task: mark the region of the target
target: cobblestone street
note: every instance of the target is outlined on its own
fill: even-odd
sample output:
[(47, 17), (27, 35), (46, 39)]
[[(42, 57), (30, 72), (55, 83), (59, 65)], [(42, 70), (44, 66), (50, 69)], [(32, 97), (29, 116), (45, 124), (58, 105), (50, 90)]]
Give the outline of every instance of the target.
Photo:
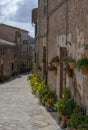
[(22, 75), (24, 76), (20, 76), (13, 80), (3, 84), (0, 84), (0, 130), (60, 130), (60, 129), (54, 118), (52, 117), (50, 113), (47, 112), (45, 108), (41, 105), (40, 105), (38, 100), (33, 94), (32, 96), (31, 90), (29, 84), (28, 80), (27, 82), (27, 76), (29, 75)]

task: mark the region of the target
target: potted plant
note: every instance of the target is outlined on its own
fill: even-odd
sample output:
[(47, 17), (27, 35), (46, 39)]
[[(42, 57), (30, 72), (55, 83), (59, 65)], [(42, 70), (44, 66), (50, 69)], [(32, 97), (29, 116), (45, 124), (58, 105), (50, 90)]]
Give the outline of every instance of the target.
[(55, 105), (55, 106), (57, 110), (61, 116), (62, 121), (61, 122), (61, 127), (65, 126), (64, 125), (64, 123), (65, 125), (73, 111), (75, 104), (74, 105), (74, 101), (71, 97), (70, 99), (62, 98), (61, 100), (60, 98), (60, 102), (59, 100)]
[(68, 63), (71, 69), (74, 69), (76, 64), (75, 59), (74, 59), (70, 57), (69, 56)]
[(88, 130), (88, 116), (84, 116), (84, 121), (78, 126), (78, 130)]
[(88, 44), (85, 44), (84, 47), (84, 53), (87, 58), (88, 58)]
[(56, 76), (57, 73), (57, 67), (53, 66), (55, 65), (50, 65), (48, 68), (49, 71), (53, 71)]
[(71, 93), (69, 87), (64, 87), (63, 90), (63, 98), (70, 99), (71, 97)]
[(57, 99), (56, 93), (53, 91), (49, 90), (45, 96), (43, 97), (45, 101), (45, 105), (48, 110), (49, 110), (49, 107), (51, 109), (54, 105)]
[(75, 68), (75, 63), (76, 65), (75, 59), (69, 56), (67, 56), (63, 58), (63, 62), (65, 66), (68, 64), (69, 64), (70, 68), (73, 69)]
[(88, 75), (88, 59), (85, 57), (82, 58), (77, 61), (77, 67), (79, 71), (80, 69), (83, 75)]
[(46, 94), (48, 93), (49, 89), (47, 85), (46, 85), (44, 81), (43, 81), (39, 84), (38, 89), (39, 99), (41, 102), (44, 101), (43, 99)]
[(74, 100), (72, 98), (68, 99), (62, 98), (59, 102), (55, 103), (57, 104), (55, 105), (58, 110), (60, 114), (65, 115), (68, 117), (72, 114), (74, 106)]
[(68, 61), (69, 57), (67, 56), (65, 56), (62, 61), (62, 62), (64, 65), (68, 64)]
[(81, 107), (80, 106), (76, 106), (73, 111), (73, 113), (76, 113), (83, 114), (83, 111)]
[(87, 123), (83, 123), (78, 126), (78, 130), (88, 130), (88, 121)]
[(72, 128), (74, 129), (72, 130), (77, 130), (79, 125), (84, 121), (84, 115), (83, 115), (79, 113), (73, 113), (70, 118), (69, 121), (68, 121), (71, 127)]
[(73, 77), (73, 71), (67, 63), (65, 67), (64, 66), (64, 71), (67, 73), (68, 77)]
[(59, 56), (56, 56), (52, 58), (51, 62), (56, 68), (59, 64)]
[(71, 128), (75, 130), (79, 128), (77, 127), (85, 120), (85, 116), (83, 115), (83, 111), (81, 107), (80, 106), (76, 106), (73, 110), (72, 116), (71, 114), (69, 121), (68, 119), (68, 124), (69, 124)]
[[(58, 101), (55, 105), (55, 106), (57, 110), (61, 116), (62, 119), (61, 126), (63, 126), (65, 124), (72, 113), (75, 106), (74, 100), (71, 98), (71, 94), (69, 88), (64, 88), (63, 91), (63, 98)], [(62, 124), (63, 124), (63, 125), (62, 125)]]

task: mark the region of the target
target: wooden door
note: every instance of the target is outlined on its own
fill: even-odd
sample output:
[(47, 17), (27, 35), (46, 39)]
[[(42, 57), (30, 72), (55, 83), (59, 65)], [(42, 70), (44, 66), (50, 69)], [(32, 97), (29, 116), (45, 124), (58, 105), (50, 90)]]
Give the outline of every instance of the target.
[(66, 80), (66, 76), (64, 72), (63, 74), (63, 62), (62, 64), (63, 58), (67, 55), (67, 51), (66, 47), (60, 47), (60, 98), (62, 98), (63, 87), (64, 87)]

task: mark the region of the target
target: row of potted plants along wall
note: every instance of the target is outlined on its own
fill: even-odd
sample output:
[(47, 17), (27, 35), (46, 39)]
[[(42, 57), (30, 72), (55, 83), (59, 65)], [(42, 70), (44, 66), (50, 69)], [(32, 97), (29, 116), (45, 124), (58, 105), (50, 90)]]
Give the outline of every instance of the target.
[(76, 103), (75, 103), (73, 98), (71, 98), (71, 94), (69, 88), (64, 88), (63, 93), (63, 98), (58, 101), (55, 105), (56, 108), (58, 112), (59, 118), (61, 119), (60, 124), (61, 127), (65, 127), (68, 126), (68, 129), (71, 130), (77, 130), (75, 129), (80, 130), (88, 130), (88, 116), (84, 114), (84, 113), (81, 107), (76, 105)]
[[(76, 60), (71, 57), (65, 57), (63, 60), (63, 61), (65, 65), (65, 69), (69, 70), (70, 69), (74, 70), (72, 69), (77, 68), (79, 72), (80, 70), (83, 75), (88, 75), (88, 58), (84, 56), (84, 57), (81, 58), (76, 61)], [(68, 67), (68, 65), (69, 65), (69, 66)]]
[(71, 96), (70, 89), (65, 87), (63, 91), (63, 98), (58, 101), (57, 102), (57, 97), (55, 93), (56, 92), (51, 91), (47, 85), (46, 86), (45, 82), (40, 80), (40, 76), (37, 74), (33, 74), (29, 77), (32, 90), (33, 94), (37, 95), (37, 96), (42, 104), (45, 105), (48, 110), (53, 110), (52, 108), (56, 107), (55, 108), (57, 109), (59, 117), (60, 120), (61, 118), (60, 126), (63, 127), (68, 126), (69, 129), (74, 130), (72, 129), (84, 130), (88, 130), (88, 116), (84, 115), (83, 111), (81, 107), (76, 105), (76, 103), (75, 103), (73, 98), (71, 98)]
[(40, 78), (41, 77), (37, 74), (33, 74), (29, 77), (32, 91), (33, 95), (34, 94), (38, 97), (40, 102), (44, 105), (45, 105), (48, 111), (53, 111), (55, 107), (54, 106), (55, 102), (56, 104), (57, 98), (56, 93), (55, 92), (50, 90), (48, 86), (46, 85), (45, 81), (41, 81)]
[(56, 56), (52, 58), (50, 64), (49, 62), (48, 70), (54, 72), (55, 76), (57, 73), (57, 68), (59, 64), (59, 62), (63, 62), (64, 66), (64, 70), (67, 72), (71, 72), (70, 71), (72, 72), (73, 69), (76, 68), (79, 70), (77, 71), (81, 71), (83, 75), (88, 75), (88, 58), (85, 56), (84, 56), (76, 61), (75, 59), (69, 56), (67, 56), (61, 61), (60, 61), (58, 56)]

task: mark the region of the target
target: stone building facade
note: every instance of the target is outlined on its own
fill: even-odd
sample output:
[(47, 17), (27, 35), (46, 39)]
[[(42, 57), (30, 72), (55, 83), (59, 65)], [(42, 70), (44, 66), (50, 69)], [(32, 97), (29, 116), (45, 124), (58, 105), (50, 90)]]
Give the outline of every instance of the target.
[[(81, 0), (83, 1), (77, 0), (47, 0), (47, 11), (46, 15), (43, 15), (44, 7), (44, 1), (43, 0), (39, 0), (38, 13), (38, 45), (39, 61), (39, 65), (43, 66), (42, 65), (43, 51), (43, 44), (46, 48), (46, 54), (47, 58), (46, 59), (46, 63), (48, 60), (48, 65), (53, 57), (55, 56), (59, 56), (60, 61), (59, 65), (57, 69), (57, 75), (55, 75), (49, 71), (48, 72), (48, 82), (47, 82), (50, 88), (56, 91), (58, 98), (61, 98), (62, 96), (63, 87), (69, 87), (71, 90), (72, 95), (77, 103), (78, 104), (82, 106), (84, 109), (85, 107), (88, 114), (88, 88), (87, 90), (88, 84), (88, 76), (83, 75), (81, 72), (76, 69), (76, 68), (71, 71), (73, 71), (73, 75), (74, 76), (70, 77), (66, 74), (64, 70), (64, 66), (62, 62), (64, 57), (66, 56), (74, 58), (76, 61), (84, 56), (85, 56), (84, 51), (84, 45), (86, 44), (88, 45), (88, 19), (88, 15), (87, 11), (88, 9), (87, 4), (88, 6), (88, 0)], [(44, 39), (45, 37), (43, 36), (47, 36), (46, 39), (45, 41)], [(45, 74), (43, 73), (42, 73), (43, 75)]]
[[(53, 56), (58, 55), (60, 59), (60, 64), (58, 68), (57, 76), (52, 75), (49, 71), (48, 79), (48, 83), (51, 88), (55, 89), (59, 98), (62, 97), (62, 91), (64, 86), (70, 87), (72, 94), (74, 97), (77, 103), (88, 110), (88, 101), (87, 103), (88, 97), (88, 93), (87, 89), (88, 85), (87, 80), (88, 80), (88, 76), (85, 76), (75, 68), (73, 71), (73, 77), (67, 77), (69, 76), (64, 73), (63, 65), (62, 62), (61, 62), (65, 55), (69, 56), (73, 58), (77, 61), (80, 58), (84, 56), (84, 45), (87, 44), (88, 44), (88, 35), (87, 37), (88, 31), (88, 27), (87, 22), (88, 24), (88, 18), (87, 9), (88, 1), (86, 0), (82, 1), (78, 0), (72, 1), (74, 0), (68, 0), (66, 1), (64, 0), (56, 2), (53, 1), (53, 3), (49, 0), (48, 3), (49, 24), (48, 29), (49, 33), (48, 34), (48, 63)], [(53, 4), (53, 8), (52, 6)], [(53, 52), (52, 50), (53, 48)]]
[(29, 36), (28, 37), (28, 43), (29, 47), (28, 52), (28, 57), (27, 57), (29, 61), (30, 70), (33, 66), (34, 60), (35, 48), (35, 40), (34, 42), (35, 39)]
[[(24, 43), (27, 42), (28, 36), (28, 31), (18, 28), (3, 24), (0, 24), (0, 38), (5, 40), (11, 42), (15, 43), (16, 47), (15, 52), (15, 57), (16, 67), (15, 65), (16, 69), (16, 72), (19, 73), (20, 71), (20, 69), (22, 65), (23, 61), (22, 62), (23, 58), (22, 57), (23, 53), (22, 48), (24, 47)], [(25, 52), (26, 54), (26, 51)]]
[(16, 68), (15, 65), (16, 67), (15, 57), (15, 53), (16, 45), (14, 43), (5, 41), (5, 40), (0, 39), (0, 81), (2, 81), (9, 78), (10, 77), (14, 74), (15, 71), (16, 73)]
[(38, 2), (38, 7), (37, 11), (38, 15), (37, 13), (36, 23), (33, 23), (36, 25), (37, 23), (37, 33), (35, 38), (36, 42), (35, 49), (35, 60), (38, 66), (38, 68), (41, 68), (42, 74), (42, 79), (46, 79), (46, 64), (47, 50), (47, 46), (46, 48), (47, 44), (46, 46), (47, 31), (47, 0), (44, 1), (40, 0)]
[(22, 60), (21, 62), (22, 66), (21, 69), (22, 67), (22, 71), (26, 72), (24, 71), (30, 71), (32, 69), (34, 54), (34, 39), (28, 35), (28, 36), (27, 40), (24, 41), (22, 47), (22, 52), (21, 56)]
[(0, 24), (0, 38), (2, 39), (6, 39), (4, 40), (12, 42), (18, 45), (19, 43), (19, 45), (23, 43), (23, 40), (27, 40), (28, 32), (28, 31), (18, 28), (8, 25), (4, 24)]

